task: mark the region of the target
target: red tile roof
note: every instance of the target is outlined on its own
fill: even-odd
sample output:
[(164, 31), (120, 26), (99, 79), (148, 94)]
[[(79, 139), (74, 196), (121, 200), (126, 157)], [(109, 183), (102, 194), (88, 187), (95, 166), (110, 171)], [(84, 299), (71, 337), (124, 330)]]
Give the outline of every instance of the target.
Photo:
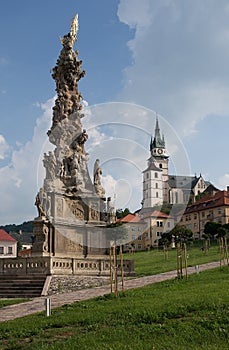
[(187, 207), (185, 213), (183, 214), (186, 214), (190, 212), (193, 212), (206, 209), (222, 206), (229, 206), (229, 197), (227, 191), (218, 191), (215, 195), (211, 195), (211, 194), (205, 196), (191, 205)]
[(162, 218), (167, 219), (172, 218), (172, 217), (162, 212), (155, 210), (152, 212), (144, 215), (143, 213), (143, 217), (149, 217)]
[(127, 215), (123, 218), (118, 221), (125, 223), (131, 222), (131, 223), (135, 222), (136, 223), (141, 221), (141, 218), (140, 217), (133, 214), (129, 214)]
[(5, 231), (2, 229), (0, 229), (0, 241), (9, 241), (16, 242), (16, 240), (12, 237)]

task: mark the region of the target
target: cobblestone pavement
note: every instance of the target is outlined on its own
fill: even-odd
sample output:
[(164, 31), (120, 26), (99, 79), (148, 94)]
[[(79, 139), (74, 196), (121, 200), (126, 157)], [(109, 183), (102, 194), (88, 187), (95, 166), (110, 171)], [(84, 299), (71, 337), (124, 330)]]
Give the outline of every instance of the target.
[[(51, 303), (51, 308), (59, 307), (65, 304), (70, 304), (77, 301), (85, 300), (96, 297), (105, 295), (110, 293), (110, 286), (108, 285), (87, 289), (78, 290), (78, 291), (60, 294), (57, 294), (49, 296)], [(0, 322), (6, 321), (43, 311), (45, 310), (45, 301), (47, 297), (37, 297), (30, 301), (24, 303), (13, 305), (8, 306), (1, 308), (0, 315)], [(126, 280), (124, 286), (125, 290), (137, 288), (141, 287), (145, 285), (163, 281), (175, 278), (177, 274), (177, 270), (154, 275), (135, 278)], [(197, 267), (188, 267), (188, 274), (197, 273), (202, 271), (220, 266), (219, 262), (211, 262), (203, 265), (199, 265), (197, 270)], [(119, 290), (121, 290), (121, 286), (119, 286)]]

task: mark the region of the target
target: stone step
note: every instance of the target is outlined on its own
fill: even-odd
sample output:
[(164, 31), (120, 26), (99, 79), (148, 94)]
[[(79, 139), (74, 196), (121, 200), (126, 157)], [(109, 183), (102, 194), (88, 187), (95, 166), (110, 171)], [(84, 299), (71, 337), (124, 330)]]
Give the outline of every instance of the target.
[(32, 297), (36, 297), (41, 296), (41, 295), (46, 278), (46, 276), (28, 276), (22, 275), (18, 276), (14, 275), (13, 276), (7, 275), (9, 276), (3, 275), (5, 276), (0, 276), (0, 298), (5, 298), (5, 297), (9, 298)]
[(30, 280), (28, 279), (33, 280), (40, 280), (45, 278), (47, 276), (45, 275), (32, 275), (30, 274), (29, 276), (23, 275), (0, 275), (0, 283), (3, 280), (15, 280), (13, 279), (20, 280), (25, 280), (23, 279)]
[(27, 280), (23, 279), (25, 280), (15, 280), (11, 281), (3, 280), (5, 281), (0, 281), (0, 286), (4, 285), (9, 284), (13, 285), (14, 284), (16, 285), (20, 283), (21, 284), (26, 284), (31, 285), (42, 284), (44, 281), (44, 279), (40, 280), (34, 280), (36, 281), (31, 280)]
[(40, 284), (31, 285), (25, 284), (6, 284), (2, 286), (1, 284), (0, 287), (0, 291), (10, 289), (20, 290), (21, 289), (39, 289), (43, 288), (43, 285), (44, 283)]

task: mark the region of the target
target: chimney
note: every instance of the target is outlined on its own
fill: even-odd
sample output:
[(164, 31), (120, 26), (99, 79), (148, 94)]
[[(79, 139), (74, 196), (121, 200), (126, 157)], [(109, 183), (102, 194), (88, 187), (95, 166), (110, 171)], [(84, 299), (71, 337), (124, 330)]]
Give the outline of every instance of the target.
[(227, 186), (227, 197), (229, 197), (229, 186)]

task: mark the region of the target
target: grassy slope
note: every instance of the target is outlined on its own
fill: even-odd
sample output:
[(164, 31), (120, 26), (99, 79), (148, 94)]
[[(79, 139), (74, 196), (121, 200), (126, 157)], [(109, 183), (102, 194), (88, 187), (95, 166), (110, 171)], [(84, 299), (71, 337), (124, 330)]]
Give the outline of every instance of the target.
[[(135, 260), (135, 270), (137, 275), (150, 275), (168, 271), (172, 270), (176, 270), (176, 255), (177, 253), (176, 249), (170, 249), (168, 252), (168, 257), (167, 261), (164, 257), (164, 252), (161, 250), (157, 251), (155, 248), (155, 250), (139, 252), (132, 254), (125, 254), (125, 259), (131, 259)], [(212, 245), (207, 253), (202, 252), (199, 245), (195, 245), (187, 249), (188, 257), (188, 266), (193, 266), (198, 265), (209, 262), (216, 261), (220, 260), (219, 245)]]
[(64, 306), (53, 311), (50, 318), (45, 317), (44, 313), (0, 324), (0, 349), (38, 349), (87, 350), (91, 349), (101, 350), (105, 349), (114, 350), (151, 350), (155, 349), (174, 350), (198, 349), (215, 350), (229, 350), (229, 296), (228, 292), (229, 271), (226, 267), (222, 269), (211, 270), (190, 276), (188, 280), (176, 280), (159, 283), (139, 289), (129, 291), (115, 299), (113, 295), (109, 295), (95, 299)]
[(0, 299), (0, 308), (11, 305), (16, 304), (22, 303), (30, 300), (31, 299), (27, 299), (23, 298), (25, 299)]

